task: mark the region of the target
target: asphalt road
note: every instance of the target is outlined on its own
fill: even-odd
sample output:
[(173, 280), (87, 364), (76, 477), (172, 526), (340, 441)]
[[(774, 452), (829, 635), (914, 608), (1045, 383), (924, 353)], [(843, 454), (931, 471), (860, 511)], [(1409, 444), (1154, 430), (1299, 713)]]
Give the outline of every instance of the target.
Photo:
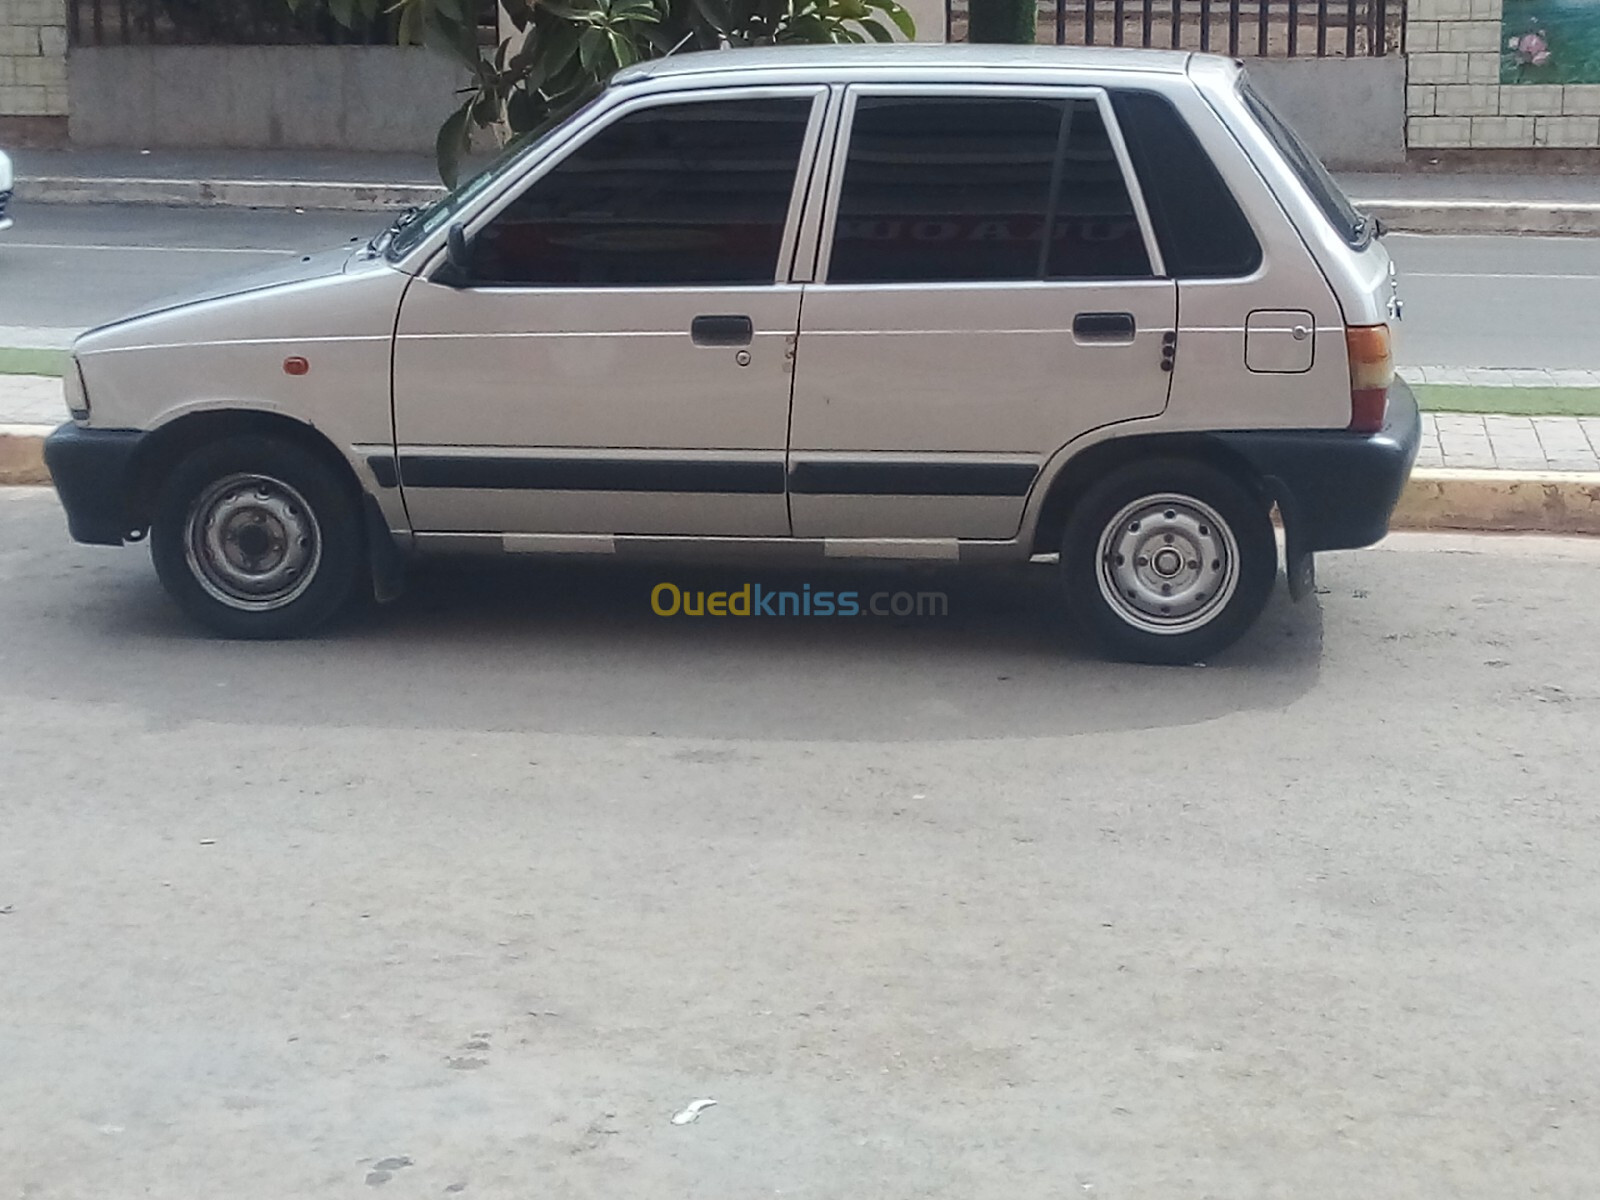
[[(950, 592), (948, 619), (689, 623), (650, 616), (648, 585), (687, 571), (516, 565), (425, 572), (402, 601), (309, 644), (224, 644), (191, 633), (161, 596), (144, 553), (72, 546), (48, 491), (0, 488), (0, 1197), (403, 1197), (853, 1197), (1416, 1200), (1592, 1197), (1600, 1171), (1600, 1037), (1594, 1026), (1600, 919), (1593, 741), (1600, 706), (1599, 544), (1548, 539), (1398, 538), (1371, 552), (1323, 556), (1321, 594), (1299, 607), (1279, 596), (1250, 639), (1203, 669), (1132, 668), (1088, 660), (1058, 626), (1045, 574), (868, 576)], [(669, 1118), (698, 1097), (719, 1102), (686, 1125)]]
[[(0, 239), (0, 325), (78, 329), (120, 316), (134, 307), (225, 274), (269, 264), (281, 256), (369, 235), (386, 220), (377, 215), (168, 209), (147, 207), (33, 206), (17, 205), (18, 227)], [(1600, 369), (1600, 239), (1393, 236), (1386, 240), (1402, 272), (1407, 314), (1397, 343), (1402, 365), (1576, 368)]]

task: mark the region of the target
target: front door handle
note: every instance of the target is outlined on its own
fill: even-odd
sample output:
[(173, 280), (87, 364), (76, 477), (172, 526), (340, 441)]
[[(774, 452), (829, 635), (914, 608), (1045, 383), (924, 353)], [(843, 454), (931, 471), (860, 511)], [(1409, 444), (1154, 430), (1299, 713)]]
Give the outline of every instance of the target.
[(1074, 340), (1081, 343), (1102, 343), (1127, 344), (1134, 340), (1136, 329), (1134, 315), (1126, 312), (1084, 312), (1076, 315), (1073, 322)]
[(694, 318), (691, 327), (692, 340), (697, 345), (711, 347), (748, 346), (753, 341), (753, 322), (748, 316), (730, 315), (702, 315)]

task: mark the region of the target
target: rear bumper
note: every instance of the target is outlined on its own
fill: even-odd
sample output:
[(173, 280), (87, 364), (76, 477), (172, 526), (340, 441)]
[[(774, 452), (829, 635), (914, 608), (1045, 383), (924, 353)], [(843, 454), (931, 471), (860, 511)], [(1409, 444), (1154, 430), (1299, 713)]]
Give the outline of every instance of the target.
[(1363, 547), (1382, 540), (1415, 460), (1421, 437), (1420, 413), (1413, 392), (1397, 378), (1391, 388), (1384, 426), (1378, 433), (1362, 434), (1341, 430), (1242, 431), (1215, 435), (1218, 440), (1249, 462), (1266, 482), (1283, 513), (1291, 558), (1300, 553)]
[(92, 544), (119, 545), (140, 533), (128, 508), (130, 466), (143, 435), (139, 430), (88, 430), (68, 422), (45, 439), (44, 458), (68, 518), (69, 530), (76, 541)]

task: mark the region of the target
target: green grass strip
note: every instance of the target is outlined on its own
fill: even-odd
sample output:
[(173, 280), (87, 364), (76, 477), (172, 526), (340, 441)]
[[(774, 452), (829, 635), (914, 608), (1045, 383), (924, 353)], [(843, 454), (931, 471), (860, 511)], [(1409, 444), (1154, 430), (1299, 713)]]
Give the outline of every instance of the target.
[(49, 349), (0, 348), (0, 375), (24, 375), (61, 377), (70, 359), (66, 350)]
[(1571, 416), (1600, 417), (1600, 388), (1506, 387), (1463, 385), (1413, 384), (1412, 388), (1424, 411), (1537, 416)]

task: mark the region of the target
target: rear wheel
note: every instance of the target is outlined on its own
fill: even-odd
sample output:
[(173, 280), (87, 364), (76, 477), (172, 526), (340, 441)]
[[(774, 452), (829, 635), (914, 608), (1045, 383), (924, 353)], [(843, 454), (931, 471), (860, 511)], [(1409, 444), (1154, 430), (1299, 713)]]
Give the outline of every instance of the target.
[(1073, 509), (1064, 534), (1061, 557), (1068, 605), (1079, 622), (1109, 656), (1131, 661), (1164, 664), (1194, 663), (1235, 642), (1255, 621), (1270, 594), (1277, 572), (1276, 542), (1265, 502), (1223, 471), (1193, 460), (1165, 459), (1132, 464), (1111, 473), (1090, 488)]
[(163, 585), (189, 616), (224, 636), (248, 638), (290, 637), (309, 633), (333, 616), (353, 596), (361, 575), (362, 537), (357, 500), (348, 484), (332, 466), (294, 443), (271, 436), (229, 437), (200, 448), (181, 461), (159, 492), (151, 533), (152, 556)]

